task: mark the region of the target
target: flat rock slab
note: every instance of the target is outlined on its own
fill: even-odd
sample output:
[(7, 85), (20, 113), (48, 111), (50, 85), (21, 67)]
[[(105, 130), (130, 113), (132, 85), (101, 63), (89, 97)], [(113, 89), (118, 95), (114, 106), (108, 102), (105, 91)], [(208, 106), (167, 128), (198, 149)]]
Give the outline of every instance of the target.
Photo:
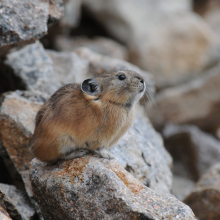
[(220, 210), (219, 206), (220, 202), (220, 163), (219, 163), (210, 168), (210, 170), (205, 173), (197, 183), (193, 189), (190, 194), (184, 201), (184, 202), (190, 206), (195, 213), (196, 216), (201, 220), (216, 220), (220, 218)]
[[(32, 220), (34, 216), (35, 212), (28, 198), (22, 191), (18, 190), (15, 186), (4, 184), (0, 184), (0, 193), (1, 203), (2, 201), (7, 211), (13, 219), (20, 220), (18, 219), (27, 220)], [(1, 218), (1, 214), (0, 216)]]
[(195, 219), (194, 215), (190, 208), (179, 201), (174, 197), (170, 195), (157, 194), (152, 190), (142, 184), (113, 160), (108, 160), (87, 156), (79, 159), (55, 163), (55, 165), (48, 165), (35, 159), (32, 160), (32, 164), (30, 170), (30, 176), (35, 197), (43, 213), (45, 219), (50, 220), (57, 220), (64, 219), (68, 220), (73, 219), (143, 219), (149, 220), (168, 219), (185, 219), (183, 220)]

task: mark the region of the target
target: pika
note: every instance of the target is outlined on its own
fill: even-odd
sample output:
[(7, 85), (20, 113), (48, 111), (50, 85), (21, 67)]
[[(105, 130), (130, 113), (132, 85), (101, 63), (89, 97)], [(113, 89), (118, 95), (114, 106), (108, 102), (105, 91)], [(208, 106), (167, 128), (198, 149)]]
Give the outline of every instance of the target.
[(35, 157), (45, 162), (54, 162), (60, 159), (72, 159), (77, 157), (81, 157), (90, 152), (94, 152), (105, 158), (113, 158), (113, 156), (106, 150), (119, 140), (119, 139), (127, 130), (131, 126), (134, 119), (134, 105), (144, 94), (146, 87), (143, 77), (133, 71), (128, 70), (110, 73), (106, 73), (83, 81), (81, 85), (75, 83), (66, 85), (55, 92), (42, 107), (36, 115), (35, 124), (35, 128), (32, 140), (32, 150)]

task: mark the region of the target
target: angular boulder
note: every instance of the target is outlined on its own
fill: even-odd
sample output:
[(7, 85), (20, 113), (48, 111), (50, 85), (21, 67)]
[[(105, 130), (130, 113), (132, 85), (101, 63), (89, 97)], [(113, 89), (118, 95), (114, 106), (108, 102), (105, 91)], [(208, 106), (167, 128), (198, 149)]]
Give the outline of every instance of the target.
[(30, 176), (34, 194), (39, 205), (43, 213), (44, 218), (50, 220), (67, 219), (133, 219), (180, 219), (195, 219), (194, 215), (190, 208), (177, 200), (176, 198), (170, 195), (162, 195), (156, 193), (142, 184), (113, 160), (108, 160), (87, 156), (82, 158), (57, 163), (53, 165), (49, 165), (34, 159), (31, 166), (30, 172)]

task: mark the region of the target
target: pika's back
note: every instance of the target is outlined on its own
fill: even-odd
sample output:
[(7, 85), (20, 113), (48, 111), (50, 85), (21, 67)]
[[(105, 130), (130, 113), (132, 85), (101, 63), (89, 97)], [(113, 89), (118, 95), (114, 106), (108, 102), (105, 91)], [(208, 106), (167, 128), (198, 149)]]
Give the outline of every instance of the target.
[(61, 88), (51, 96), (49, 100), (45, 103), (36, 116), (36, 124), (33, 139), (33, 151), (36, 157), (44, 161), (51, 161), (55, 159), (61, 158), (69, 152), (81, 148), (88, 148), (94, 150), (104, 147), (109, 147), (117, 141), (125, 132), (131, 124), (133, 120), (133, 105), (140, 99), (144, 92), (145, 88), (145, 83), (142, 77), (134, 71), (119, 71), (107, 74), (107, 73), (83, 81), (82, 84), (69, 84)]

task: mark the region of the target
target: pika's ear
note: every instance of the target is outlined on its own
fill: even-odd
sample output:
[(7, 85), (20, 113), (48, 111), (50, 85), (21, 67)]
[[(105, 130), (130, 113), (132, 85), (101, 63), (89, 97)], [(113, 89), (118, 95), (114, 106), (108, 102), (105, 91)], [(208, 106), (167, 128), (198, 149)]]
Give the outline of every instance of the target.
[(89, 94), (90, 95), (94, 95), (98, 94), (100, 90), (100, 86), (98, 81), (95, 79), (86, 79), (88, 80), (84, 80), (81, 85), (81, 90), (85, 93)]

